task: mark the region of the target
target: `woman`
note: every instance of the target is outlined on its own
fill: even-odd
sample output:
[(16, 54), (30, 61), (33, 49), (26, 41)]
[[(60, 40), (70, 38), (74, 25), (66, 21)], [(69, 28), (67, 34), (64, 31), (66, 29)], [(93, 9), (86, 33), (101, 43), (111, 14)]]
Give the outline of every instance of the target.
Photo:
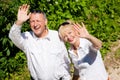
[(69, 51), (71, 59), (74, 64), (75, 69), (73, 70), (75, 70), (74, 75), (79, 75), (80, 80), (108, 80), (108, 75), (105, 69), (105, 67), (103, 63), (101, 55), (99, 50), (102, 46), (102, 42), (98, 39), (88, 33), (87, 29), (86, 29), (84, 24), (82, 22), (82, 25), (81, 25), (77, 23), (75, 23), (71, 21), (67, 21), (63, 23), (58, 27), (60, 27), (59, 30), (59, 34), (61, 39), (65, 42), (71, 43), (70, 44), (71, 46), (70, 47), (68, 51)]

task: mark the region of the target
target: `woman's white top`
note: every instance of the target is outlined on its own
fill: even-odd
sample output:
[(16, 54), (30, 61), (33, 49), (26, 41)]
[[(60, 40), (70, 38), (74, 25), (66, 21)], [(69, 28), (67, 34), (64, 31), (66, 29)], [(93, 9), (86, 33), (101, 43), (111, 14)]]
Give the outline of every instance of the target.
[(78, 55), (75, 54), (71, 46), (70, 50), (69, 48), (70, 57), (72, 58), (72, 62), (73, 62), (75, 67), (78, 71), (79, 72), (80, 80), (106, 80), (108, 79), (108, 75), (105, 68), (104, 64), (102, 60), (101, 54), (100, 54), (99, 50), (95, 49), (92, 45), (92, 44), (89, 40), (82, 38), (80, 38), (80, 42), (79, 49), (77, 51)]

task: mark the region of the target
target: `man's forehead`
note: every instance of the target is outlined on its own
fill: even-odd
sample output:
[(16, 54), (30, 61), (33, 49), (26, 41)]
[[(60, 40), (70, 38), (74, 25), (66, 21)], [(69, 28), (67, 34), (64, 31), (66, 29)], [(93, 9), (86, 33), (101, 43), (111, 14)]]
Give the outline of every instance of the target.
[(30, 18), (44, 18), (44, 15), (40, 13), (32, 13), (30, 16)]

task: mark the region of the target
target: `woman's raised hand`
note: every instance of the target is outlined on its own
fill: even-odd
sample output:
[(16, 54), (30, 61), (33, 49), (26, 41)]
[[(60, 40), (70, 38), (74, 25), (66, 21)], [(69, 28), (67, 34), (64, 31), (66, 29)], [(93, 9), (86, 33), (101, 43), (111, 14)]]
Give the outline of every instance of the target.
[(74, 23), (74, 27), (77, 32), (78, 32), (78, 36), (80, 37), (87, 38), (85, 37), (89, 36), (89, 34), (83, 22), (82, 21), (81, 25), (77, 23)]

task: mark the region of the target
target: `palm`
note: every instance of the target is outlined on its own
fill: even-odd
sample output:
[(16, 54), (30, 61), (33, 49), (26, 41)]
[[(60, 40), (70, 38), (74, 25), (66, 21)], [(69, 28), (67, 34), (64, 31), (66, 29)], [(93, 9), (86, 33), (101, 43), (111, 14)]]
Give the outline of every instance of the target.
[(82, 27), (81, 25), (77, 23), (78, 24), (74, 24), (74, 27), (79, 34), (78, 36), (85, 38), (86, 38), (89, 34), (84, 24), (82, 22)]
[(20, 22), (24, 22), (29, 19), (29, 15), (27, 14), (29, 7), (29, 5), (24, 5), (20, 6), (18, 11), (17, 20), (22, 21)]

